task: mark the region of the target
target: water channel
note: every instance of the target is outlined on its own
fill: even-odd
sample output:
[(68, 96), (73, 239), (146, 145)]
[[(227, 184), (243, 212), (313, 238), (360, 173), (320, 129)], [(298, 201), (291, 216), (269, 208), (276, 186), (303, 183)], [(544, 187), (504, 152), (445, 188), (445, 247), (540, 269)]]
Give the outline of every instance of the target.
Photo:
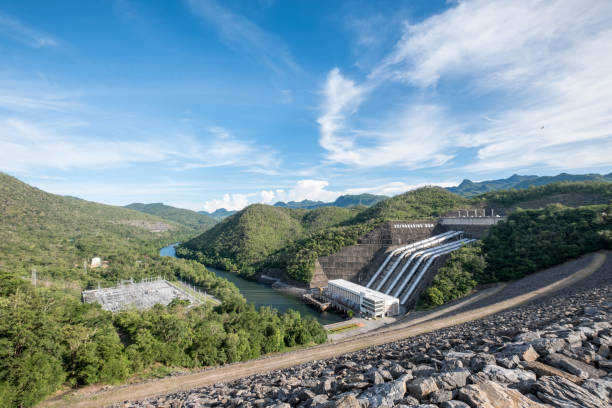
[[(329, 312), (319, 312), (301, 301), (299, 298), (276, 290), (265, 284), (245, 279), (236, 274), (214, 268), (207, 266), (207, 269), (214, 273), (219, 277), (224, 278), (235, 284), (247, 301), (253, 303), (256, 307), (263, 306), (270, 306), (282, 312), (291, 309), (299, 311), (304, 316), (312, 316), (318, 320), (321, 324), (328, 324), (338, 322), (344, 320), (342, 316), (338, 314)], [(165, 247), (160, 250), (160, 256), (167, 256), (176, 257), (175, 250), (176, 243)]]

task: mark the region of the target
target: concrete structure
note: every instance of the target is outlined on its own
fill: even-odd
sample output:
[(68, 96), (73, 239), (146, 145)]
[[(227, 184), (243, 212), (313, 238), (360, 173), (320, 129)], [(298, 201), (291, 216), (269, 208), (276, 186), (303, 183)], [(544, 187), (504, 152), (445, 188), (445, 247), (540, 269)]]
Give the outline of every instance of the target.
[(508, 218), (505, 216), (493, 215), (495, 216), (487, 216), (467, 217), (463, 216), (459, 217), (453, 216), (440, 218), (439, 223), (441, 227), (455, 230), (455, 229), (463, 231), (467, 237), (478, 239), (484, 238), (492, 227), (500, 222), (504, 221)]
[(91, 267), (93, 268), (100, 267), (102, 264), (101, 258), (99, 257), (93, 257), (91, 260)]
[(361, 283), (371, 274), (370, 268), (372, 264), (380, 265), (379, 257), (384, 259), (386, 250), (390, 247), (407, 244), (424, 239), (445, 230), (434, 221), (430, 220), (410, 221), (385, 222), (361, 238), (357, 244), (345, 247), (335, 254), (318, 258), (315, 263), (315, 273), (310, 287), (325, 287), (328, 280), (343, 279)]
[(399, 314), (399, 299), (343, 279), (337, 279), (335, 280), (330, 280), (323, 293), (325, 297), (332, 302), (336, 302), (349, 308), (369, 316), (374, 317), (393, 316)]

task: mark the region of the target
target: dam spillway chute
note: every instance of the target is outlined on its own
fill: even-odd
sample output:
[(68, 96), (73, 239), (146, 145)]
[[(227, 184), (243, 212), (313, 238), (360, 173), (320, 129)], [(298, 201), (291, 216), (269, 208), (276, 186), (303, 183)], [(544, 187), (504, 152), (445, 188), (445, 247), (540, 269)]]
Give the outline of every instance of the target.
[[(381, 266), (369, 281), (366, 286), (374, 289), (378, 291), (384, 291), (385, 285), (389, 278), (393, 276), (398, 267), (406, 257), (419, 250), (435, 246), (448, 240), (458, 238), (461, 234), (461, 232), (455, 231), (449, 231), (444, 233), (419, 241), (410, 244), (396, 249), (387, 257)], [(391, 262), (393, 258), (395, 260)]]

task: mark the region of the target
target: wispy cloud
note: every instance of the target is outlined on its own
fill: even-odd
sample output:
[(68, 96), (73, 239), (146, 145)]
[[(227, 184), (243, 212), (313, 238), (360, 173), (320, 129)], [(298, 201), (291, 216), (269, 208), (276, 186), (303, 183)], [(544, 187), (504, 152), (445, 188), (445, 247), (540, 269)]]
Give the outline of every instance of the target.
[[(609, 24), (612, 14), (612, 3), (605, 1), (584, 2), (573, 0), (541, 1), (516, 1), (466, 0), (458, 2), (446, 11), (416, 24), (406, 24), (402, 38), (361, 84), (345, 79), (336, 68), (330, 72), (324, 91), (323, 113), (320, 119), (320, 144), (327, 152), (326, 158), (330, 161), (359, 167), (397, 165), (412, 167), (430, 167), (448, 163), (458, 148), (470, 148), (477, 152), (465, 169), (479, 171), (535, 167), (578, 169), (608, 164), (612, 142), (612, 29)], [(370, 121), (368, 128), (356, 120), (364, 103), (388, 84), (395, 84), (420, 95), (419, 102), (410, 106), (388, 106), (389, 114)], [(436, 96), (444, 92), (449, 83), (462, 92), (461, 99), (445, 100)], [(480, 98), (490, 98), (494, 102), (482, 105)]]
[(233, 12), (212, 0), (186, 0), (191, 11), (216, 30), (222, 42), (233, 50), (263, 63), (279, 75), (287, 69), (298, 72), (299, 68), (284, 42), (274, 35), (266, 31), (250, 20), (243, 16)]
[(241, 194), (224, 194), (221, 199), (209, 200), (204, 203), (203, 208), (210, 212), (220, 208), (231, 210), (240, 210), (249, 205), (255, 203), (273, 204), (279, 201), (283, 202), (309, 200), (328, 202), (332, 202), (341, 195), (369, 193), (391, 196), (406, 192), (421, 187), (429, 185), (435, 185), (444, 187), (457, 185), (456, 181), (447, 181), (412, 183), (408, 183), (401, 181), (386, 182), (381, 184), (337, 190), (329, 189), (330, 182), (326, 180), (307, 179), (297, 181), (292, 187), (264, 190), (258, 192)]
[(41, 81), (34, 83), (29, 82), (7, 81), (0, 81), (0, 108), (12, 111), (18, 112), (38, 110), (59, 111), (65, 111), (76, 108), (79, 104), (78, 99), (78, 95), (75, 93), (70, 94), (50, 87)]
[[(64, 171), (77, 168), (84, 169), (96, 169), (120, 167), (140, 163), (158, 163), (162, 166), (176, 170), (186, 170), (195, 168), (232, 166), (252, 171), (273, 170), (277, 168), (279, 161), (274, 150), (257, 147), (251, 142), (232, 137), (227, 131), (214, 128), (215, 131), (198, 137), (179, 135), (169, 141), (167, 137), (152, 136), (144, 139), (116, 140), (89, 136), (86, 124), (77, 124), (70, 122), (35, 123), (21, 119), (7, 118), (0, 120), (0, 170), (12, 172), (24, 172), (34, 169), (55, 169)], [(181, 148), (176, 148), (179, 139)]]
[(60, 42), (52, 36), (34, 29), (24, 24), (16, 19), (12, 18), (0, 13), (0, 33), (12, 38), (26, 45), (34, 48), (51, 47), (59, 46)]

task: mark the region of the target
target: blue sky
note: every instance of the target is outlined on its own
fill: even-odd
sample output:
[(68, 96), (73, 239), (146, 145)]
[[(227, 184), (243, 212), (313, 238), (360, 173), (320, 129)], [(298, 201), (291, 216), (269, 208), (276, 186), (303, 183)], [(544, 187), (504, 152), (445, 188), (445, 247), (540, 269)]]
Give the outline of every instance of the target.
[(457, 185), (464, 177), (476, 180), (506, 177), (514, 173), (548, 175), (564, 172), (612, 172), (612, 3), (605, 0), (487, 1), (376, 1), (256, 0), (234, 1), (195, 0), (173, 1), (0, 1), (0, 169), (44, 190), (119, 205), (135, 202), (161, 202), (192, 209), (241, 208), (250, 203), (309, 199), (331, 201), (341, 194), (368, 192), (392, 195), (426, 184)]

